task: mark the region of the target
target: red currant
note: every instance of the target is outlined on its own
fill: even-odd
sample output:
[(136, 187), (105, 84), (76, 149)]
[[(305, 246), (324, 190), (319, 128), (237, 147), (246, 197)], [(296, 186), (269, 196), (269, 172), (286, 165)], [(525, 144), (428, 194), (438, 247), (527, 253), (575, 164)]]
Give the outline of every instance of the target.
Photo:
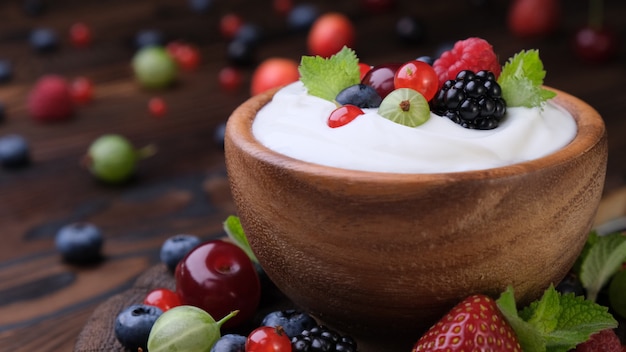
[(84, 77), (77, 77), (71, 82), (70, 87), (70, 91), (73, 101), (78, 104), (86, 104), (90, 102), (93, 98), (93, 83), (88, 78)]
[(158, 288), (149, 292), (144, 299), (144, 304), (158, 307), (164, 312), (174, 307), (182, 305), (179, 297), (174, 291), (164, 288)]
[(76, 47), (84, 47), (88, 46), (91, 42), (92, 37), (90, 28), (85, 24), (81, 22), (77, 22), (71, 26), (69, 31), (70, 39), (71, 43)]
[(158, 97), (154, 97), (149, 100), (148, 105), (148, 110), (151, 114), (152, 116), (157, 117), (162, 117), (167, 111), (167, 107), (164, 100), (162, 98)]
[(196, 69), (199, 65), (200, 61), (200, 53), (198, 49), (194, 46), (180, 41), (173, 41), (168, 44), (166, 48), (171, 57), (173, 57), (176, 62), (178, 66), (187, 71), (192, 71)]
[(328, 119), (327, 123), (329, 127), (334, 128), (340, 127), (345, 125), (349, 123), (353, 120), (360, 115), (365, 113), (358, 107), (354, 105), (346, 104), (332, 111)]
[(360, 76), (360, 80), (362, 80), (365, 75), (371, 70), (372, 66), (369, 65), (365, 63), (359, 62)]
[(245, 346), (245, 352), (291, 352), (292, 350), (290, 339), (280, 325), (276, 327), (266, 326), (262, 326), (254, 330), (248, 335)]
[(244, 23), (243, 19), (237, 14), (230, 13), (223, 16), (220, 21), (220, 31), (222, 35), (225, 39), (232, 39), (236, 34)]
[(230, 92), (234, 92), (238, 90), (242, 85), (243, 79), (241, 71), (234, 67), (228, 66), (221, 69), (218, 74), (218, 81), (223, 91)]
[(424, 62), (416, 60), (413, 60), (402, 65), (396, 72), (394, 78), (394, 88), (410, 88), (420, 93), (429, 101), (432, 99), (438, 90), (439, 82), (438, 76), (435, 70), (428, 64)]

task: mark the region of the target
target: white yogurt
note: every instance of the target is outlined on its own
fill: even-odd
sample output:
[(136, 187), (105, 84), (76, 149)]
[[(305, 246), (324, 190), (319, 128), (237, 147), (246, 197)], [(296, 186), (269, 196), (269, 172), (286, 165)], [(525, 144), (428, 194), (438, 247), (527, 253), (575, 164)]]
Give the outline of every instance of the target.
[(347, 169), (382, 172), (409, 173), (431, 173), (476, 170), (492, 168), (534, 159), (547, 155), (565, 146), (574, 138), (577, 128), (573, 117), (561, 107), (549, 102), (541, 108), (509, 108), (499, 127), (486, 131), (465, 129), (446, 118), (432, 114), (427, 122), (415, 128), (404, 126), (377, 115), (377, 109), (364, 109), (365, 113), (346, 125), (336, 128), (327, 127), (327, 118), (336, 107), (333, 103), (307, 94), (302, 82), (296, 82), (280, 90), (267, 105), (258, 112), (253, 124), (253, 135), (265, 146), (279, 153), (298, 159), (323, 165)]

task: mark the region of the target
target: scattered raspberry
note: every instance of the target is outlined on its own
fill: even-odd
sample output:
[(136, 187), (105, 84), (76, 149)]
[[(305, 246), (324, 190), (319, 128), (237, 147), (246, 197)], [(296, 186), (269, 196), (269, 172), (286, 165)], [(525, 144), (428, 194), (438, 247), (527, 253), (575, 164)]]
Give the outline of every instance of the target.
[(74, 111), (74, 104), (69, 83), (66, 79), (60, 76), (51, 74), (42, 76), (36, 83), (34, 87), (31, 91), (28, 98), (27, 107), (30, 114), (35, 120), (46, 122), (60, 121), (70, 118)]
[(623, 352), (623, 347), (622, 349), (621, 343), (618, 337), (612, 329), (606, 329), (592, 335), (589, 340), (577, 346), (574, 352)]
[(485, 40), (480, 38), (473, 37), (456, 42), (454, 46), (451, 50), (445, 52), (434, 62), (433, 67), (437, 73), (441, 87), (447, 80), (454, 79), (459, 72), (465, 70), (476, 72), (483, 70), (492, 71), (497, 78), (501, 71), (501, 66), (498, 61), (498, 58), (494, 51), (492, 46)]

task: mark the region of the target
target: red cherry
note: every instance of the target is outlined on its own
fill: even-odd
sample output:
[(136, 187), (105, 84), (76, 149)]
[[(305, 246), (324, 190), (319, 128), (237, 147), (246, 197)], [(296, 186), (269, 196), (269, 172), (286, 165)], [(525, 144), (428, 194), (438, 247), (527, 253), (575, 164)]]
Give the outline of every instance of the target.
[(255, 70), (251, 79), (251, 94), (256, 95), (272, 88), (278, 87), (297, 81), (299, 78), (298, 63), (292, 59), (282, 58), (269, 58), (262, 62)]
[(149, 292), (144, 299), (144, 304), (158, 307), (164, 312), (174, 307), (182, 305), (179, 296), (174, 291), (164, 288), (158, 288)]
[(73, 101), (78, 104), (86, 104), (92, 101), (93, 97), (93, 83), (88, 78), (84, 77), (76, 77), (70, 84), (70, 91)]
[(246, 352), (291, 352), (292, 348), (291, 343), (289, 338), (281, 326), (274, 327), (272, 326), (261, 326), (252, 331), (248, 336), (246, 340), (245, 349)]
[(334, 128), (340, 127), (345, 125), (349, 123), (353, 120), (360, 115), (365, 113), (358, 107), (350, 104), (346, 104), (332, 111), (328, 119), (327, 123), (329, 127)]
[(615, 31), (606, 26), (598, 28), (589, 26), (580, 29), (575, 33), (573, 46), (576, 55), (584, 61), (591, 63), (599, 63), (606, 62), (616, 57), (618, 50), (618, 37)]
[(308, 50), (310, 54), (325, 57), (329, 57), (340, 51), (344, 46), (353, 47), (355, 42), (356, 32), (352, 23), (348, 17), (340, 13), (328, 13), (320, 16), (313, 24), (309, 31), (307, 40)]
[(396, 71), (394, 79), (394, 85), (395, 89), (402, 88), (410, 88), (420, 93), (429, 101), (435, 96), (439, 86), (439, 78), (432, 66), (422, 61), (415, 60), (406, 63), (403, 65)]
[(237, 315), (225, 323), (224, 327), (233, 327), (250, 320), (256, 312), (260, 301), (261, 291), (260, 281), (254, 265), (246, 253), (239, 247), (232, 243), (220, 240), (213, 240), (199, 245), (186, 255), (179, 263), (175, 271), (176, 291), (179, 295), (183, 304), (196, 306), (208, 312), (213, 317), (223, 317), (236, 310), (240, 310)]
[(85, 24), (81, 22), (77, 22), (70, 27), (69, 33), (70, 37), (70, 41), (74, 47), (85, 47), (91, 44), (92, 37), (90, 28)]
[(157, 117), (162, 117), (167, 111), (167, 107), (165, 102), (162, 98), (158, 97), (154, 97), (149, 100), (148, 105), (148, 110), (152, 116)]
[(558, 27), (561, 16), (561, 6), (559, 0), (515, 0), (510, 6), (508, 14), (508, 28), (513, 34), (519, 37), (536, 37), (550, 34)]
[(361, 83), (372, 86), (383, 99), (392, 91), (395, 89), (394, 86), (395, 73), (402, 64), (398, 63), (389, 63), (375, 66), (368, 71), (361, 81)]
[(223, 91), (230, 92), (234, 92), (238, 90), (241, 86), (243, 82), (243, 76), (240, 70), (234, 67), (228, 66), (221, 69), (218, 74), (218, 81)]
[(220, 20), (220, 32), (225, 39), (232, 39), (236, 34), (244, 23), (243, 19), (237, 14), (230, 13), (223, 16)]
[(360, 80), (362, 80), (365, 75), (371, 70), (372, 66), (361, 62), (359, 62), (360, 76)]

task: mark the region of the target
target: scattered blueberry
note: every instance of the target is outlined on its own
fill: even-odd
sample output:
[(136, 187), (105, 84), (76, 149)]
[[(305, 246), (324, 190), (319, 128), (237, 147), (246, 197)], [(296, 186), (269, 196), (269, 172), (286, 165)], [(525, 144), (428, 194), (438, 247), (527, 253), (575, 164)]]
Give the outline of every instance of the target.
[(175, 270), (177, 265), (185, 256), (188, 253), (195, 247), (201, 243), (200, 238), (196, 236), (187, 234), (179, 234), (171, 237), (166, 240), (161, 247), (160, 256), (161, 261), (167, 266), (169, 270)]
[(158, 317), (163, 313), (161, 309), (153, 306), (139, 304), (129, 306), (119, 313), (115, 321), (115, 325), (114, 329), (115, 335), (119, 342), (127, 349), (133, 351), (138, 351), (140, 347), (143, 351), (147, 351), (147, 343), (150, 331)]
[(364, 84), (358, 84), (347, 87), (338, 93), (335, 99), (339, 104), (344, 105), (349, 104), (357, 106), (361, 108), (378, 108), (382, 101), (382, 99), (376, 90), (371, 86)]
[(71, 263), (80, 264), (92, 263), (101, 259), (101, 251), (103, 243), (103, 238), (101, 230), (93, 224), (86, 222), (76, 222), (64, 226), (57, 232), (55, 240), (56, 247), (66, 261)]
[(562, 294), (573, 293), (577, 296), (585, 296), (585, 291), (582, 284), (578, 278), (578, 276), (570, 272), (560, 283), (558, 283), (555, 289)]
[(145, 29), (141, 30), (135, 34), (134, 41), (135, 49), (139, 49), (150, 46), (164, 46), (166, 43), (165, 35), (161, 31), (154, 29)]
[(292, 338), (302, 333), (302, 331), (311, 329), (317, 325), (316, 321), (308, 314), (299, 310), (293, 309), (288, 309), (271, 312), (264, 317), (261, 324), (264, 326), (271, 326), (275, 327), (280, 325), (288, 336)]
[(59, 37), (56, 31), (50, 28), (43, 27), (41, 28), (36, 28), (31, 31), (29, 40), (31, 45), (34, 50), (40, 53), (47, 53), (52, 52), (58, 49), (59, 45)]
[(188, 4), (190, 9), (194, 12), (199, 13), (207, 13), (211, 8), (213, 4), (213, 0), (188, 0)]
[(13, 76), (13, 66), (10, 60), (4, 59), (0, 59), (0, 84), (2, 83), (6, 83), (12, 80)]
[(287, 19), (287, 23), (290, 29), (297, 31), (304, 31), (308, 30), (319, 16), (320, 13), (318, 8), (312, 4), (300, 4), (293, 7), (291, 11), (288, 14)]
[(209, 352), (245, 352), (246, 337), (242, 335), (236, 334), (226, 334), (216, 341)]
[(234, 41), (241, 41), (250, 45), (256, 46), (261, 40), (262, 34), (261, 30), (257, 25), (250, 23), (244, 23), (238, 30), (233, 38)]
[[(20, 135), (12, 134), (0, 137), (0, 165), (5, 168), (9, 169), (22, 167), (28, 165), (30, 162), (30, 155), (29, 146), (25, 138)], [(4, 116), (4, 108), (1, 108), (0, 115)], [(1, 117), (0, 120), (1, 120), (5, 117)]]
[(424, 39), (426, 34), (426, 30), (424, 25), (421, 21), (416, 18), (412, 16), (404, 16), (399, 19), (396, 24), (396, 33), (399, 38), (403, 41), (409, 44), (417, 44), (421, 43)]
[(214, 143), (220, 148), (223, 149), (224, 147), (224, 140), (225, 134), (226, 122), (222, 122), (215, 128), (213, 136)]
[(243, 66), (252, 64), (254, 62), (256, 51), (256, 44), (248, 43), (242, 40), (233, 40), (228, 44), (226, 54), (228, 60), (235, 65), (239, 65)]
[(47, 4), (45, 0), (22, 0), (22, 11), (27, 15), (33, 17), (39, 16), (45, 13), (47, 9)]
[(421, 61), (426, 63), (432, 66), (434, 62), (434, 58), (430, 56), (421, 56), (415, 59), (418, 61)]

